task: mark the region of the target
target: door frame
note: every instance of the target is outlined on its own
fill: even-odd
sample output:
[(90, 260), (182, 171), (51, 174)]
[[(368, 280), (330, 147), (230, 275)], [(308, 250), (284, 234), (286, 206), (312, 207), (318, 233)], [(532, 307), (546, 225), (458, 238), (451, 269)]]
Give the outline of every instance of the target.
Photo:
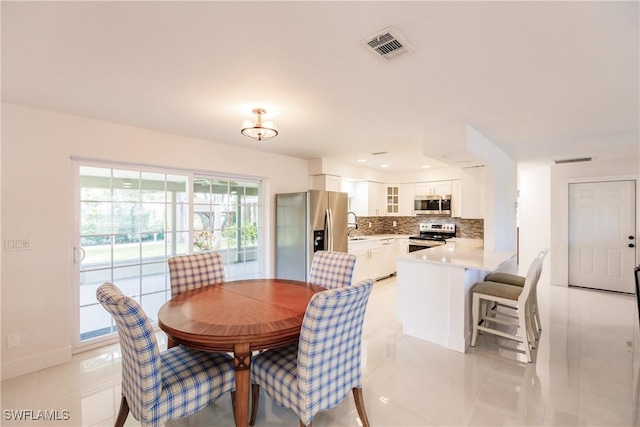
[[(579, 183), (594, 182), (629, 181), (635, 181), (636, 195), (635, 211), (636, 225), (636, 237), (639, 233), (640, 195), (640, 179), (638, 175), (624, 174), (626, 175), (608, 176), (596, 176), (574, 177), (564, 179), (555, 201), (552, 197), (551, 204), (559, 203), (559, 210), (556, 216), (559, 217), (559, 227), (553, 227), (553, 217), (551, 221), (552, 225), (552, 235), (555, 231), (559, 231), (559, 242), (558, 251), (552, 251), (554, 256), (552, 262), (557, 263), (563, 268), (556, 279), (552, 284), (554, 285), (568, 287), (569, 285), (569, 184)], [(640, 251), (636, 246), (636, 265), (640, 263)]]

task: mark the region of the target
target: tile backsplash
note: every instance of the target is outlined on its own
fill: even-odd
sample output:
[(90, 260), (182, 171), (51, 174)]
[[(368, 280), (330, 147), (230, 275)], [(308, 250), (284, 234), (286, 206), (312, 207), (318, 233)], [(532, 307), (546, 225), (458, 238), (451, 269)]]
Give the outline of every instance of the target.
[[(389, 234), (396, 234), (411, 235), (419, 233), (419, 224), (422, 222), (430, 222), (434, 221), (445, 222), (454, 222), (456, 225), (456, 237), (463, 238), (476, 238), (483, 239), (483, 229), (484, 225), (482, 219), (467, 219), (435, 216), (431, 217), (399, 216), (372, 216), (368, 217), (358, 217), (358, 229), (351, 231), (350, 236), (364, 235)], [(395, 220), (396, 226), (392, 226)]]

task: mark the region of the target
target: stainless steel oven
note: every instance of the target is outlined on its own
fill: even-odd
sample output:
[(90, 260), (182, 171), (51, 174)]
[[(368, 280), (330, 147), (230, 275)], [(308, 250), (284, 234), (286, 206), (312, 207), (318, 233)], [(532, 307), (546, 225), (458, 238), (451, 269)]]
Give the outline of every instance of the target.
[(432, 222), (422, 223), (419, 225), (420, 235), (409, 236), (409, 252), (414, 252), (419, 250), (426, 249), (437, 246), (446, 245), (446, 239), (455, 237), (456, 227), (454, 223)]

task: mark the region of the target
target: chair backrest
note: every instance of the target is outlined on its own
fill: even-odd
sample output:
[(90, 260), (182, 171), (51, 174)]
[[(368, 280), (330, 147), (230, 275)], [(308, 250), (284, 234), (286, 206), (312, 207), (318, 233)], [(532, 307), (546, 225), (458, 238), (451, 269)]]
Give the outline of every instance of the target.
[(200, 253), (173, 257), (168, 260), (170, 274), (171, 290), (172, 296), (178, 295), (187, 291), (211, 284), (224, 282), (225, 278), (224, 269), (224, 265), (221, 256), (215, 252)]
[(105, 283), (99, 287), (96, 294), (99, 302), (113, 317), (117, 326), (122, 354), (122, 394), (126, 397), (130, 410), (135, 418), (139, 420), (145, 418), (143, 414), (150, 410), (157, 403), (162, 390), (161, 379), (161, 363), (160, 354), (154, 331), (150, 321), (138, 303), (133, 299), (124, 295), (116, 286), (110, 283)]
[(352, 276), (356, 260), (356, 256), (352, 254), (340, 252), (319, 251), (315, 253), (311, 266), (309, 281), (314, 284), (319, 285), (328, 289), (332, 289), (351, 285)]
[(530, 293), (536, 288), (537, 284), (541, 275), (544, 259), (547, 253), (548, 253), (548, 249), (544, 249), (546, 250), (541, 251), (532, 262), (526, 275), (523, 289), (518, 299), (521, 302), (527, 299)]
[(352, 389), (361, 387), (361, 335), (368, 299), (373, 286), (373, 280), (367, 279), (355, 285), (325, 291), (315, 294), (309, 303), (303, 320), (299, 342), (297, 364), (298, 386), (300, 397), (301, 421), (307, 426), (317, 412), (331, 409), (344, 399)]

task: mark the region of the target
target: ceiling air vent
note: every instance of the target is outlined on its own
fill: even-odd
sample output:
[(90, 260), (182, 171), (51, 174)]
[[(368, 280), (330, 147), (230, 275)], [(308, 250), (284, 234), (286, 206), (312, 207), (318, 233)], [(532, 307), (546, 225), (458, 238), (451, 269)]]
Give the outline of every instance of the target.
[(400, 57), (414, 52), (414, 50), (406, 41), (395, 29), (389, 27), (361, 41), (361, 44), (369, 51), (377, 57), (383, 59), (387, 62), (394, 60)]
[(593, 157), (579, 157), (577, 158), (570, 158), (564, 159), (554, 160), (555, 164), (562, 164), (573, 163), (584, 162), (588, 162), (593, 160)]

